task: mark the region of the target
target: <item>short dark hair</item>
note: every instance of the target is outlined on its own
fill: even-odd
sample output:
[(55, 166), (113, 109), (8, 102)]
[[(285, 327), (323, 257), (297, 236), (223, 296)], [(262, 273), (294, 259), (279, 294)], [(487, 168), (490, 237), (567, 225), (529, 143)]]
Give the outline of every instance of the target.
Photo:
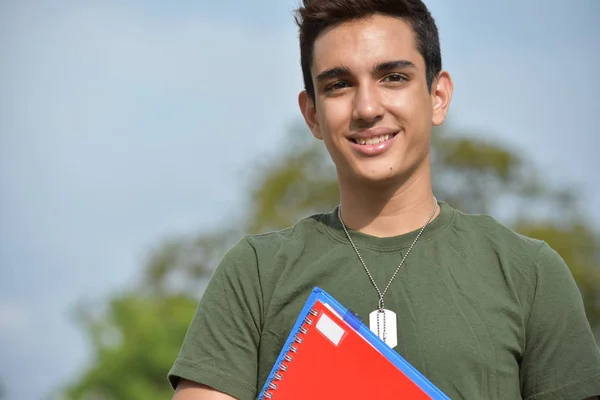
[(413, 30), (417, 49), (424, 58), (426, 69), (426, 78), (429, 92), (434, 78), (438, 75), (442, 68), (442, 64), (438, 30), (434, 19), (424, 3), (420, 0), (303, 0), (303, 5), (295, 11), (295, 20), (299, 28), (300, 56), (305, 90), (311, 98), (315, 101), (315, 92), (310, 71), (313, 59), (314, 44), (317, 38), (325, 29), (345, 22), (369, 17), (376, 14), (397, 17), (408, 23)]

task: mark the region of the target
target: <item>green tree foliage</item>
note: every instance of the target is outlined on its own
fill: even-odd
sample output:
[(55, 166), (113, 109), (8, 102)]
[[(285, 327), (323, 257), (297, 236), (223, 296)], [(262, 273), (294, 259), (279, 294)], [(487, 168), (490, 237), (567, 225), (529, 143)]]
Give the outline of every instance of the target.
[[(288, 226), (306, 215), (332, 209), (339, 200), (334, 168), (321, 142), (316, 141), (302, 125), (295, 125), (289, 131), (288, 146), (265, 163), (258, 162), (250, 179), (248, 206), (245, 217), (220, 231), (202, 232), (197, 237), (173, 239), (162, 244), (152, 252), (144, 270), (144, 277), (139, 288), (111, 300), (103, 313), (92, 313), (89, 308), (80, 312), (79, 322), (85, 331), (94, 350), (90, 364), (78, 380), (65, 391), (67, 399), (131, 400), (142, 399), (146, 400), (170, 398), (171, 392), (165, 377), (176, 356), (202, 291), (212, 271), (226, 250), (244, 234), (268, 231)], [(600, 326), (600, 241), (597, 232), (579, 216), (579, 210), (568, 190), (551, 189), (538, 177), (534, 168), (517, 152), (497, 143), (474, 139), (478, 135), (458, 135), (437, 128), (432, 136), (432, 165), (434, 177), (434, 189), (437, 197), (466, 212), (501, 214), (502, 220), (523, 234), (545, 240), (560, 253), (569, 265), (581, 289), (590, 323), (597, 331)]]
[(179, 349), (190, 319), (197, 305), (197, 299), (181, 294), (164, 294), (160, 296), (150, 296), (135, 292), (117, 296), (111, 300), (105, 312), (97, 314), (89, 309), (82, 309), (79, 313), (79, 321), (84, 328), (93, 348), (92, 362), (79, 381), (66, 390), (66, 399), (98, 400), (127, 399), (162, 400), (171, 398), (172, 392), (166, 381), (166, 373)]

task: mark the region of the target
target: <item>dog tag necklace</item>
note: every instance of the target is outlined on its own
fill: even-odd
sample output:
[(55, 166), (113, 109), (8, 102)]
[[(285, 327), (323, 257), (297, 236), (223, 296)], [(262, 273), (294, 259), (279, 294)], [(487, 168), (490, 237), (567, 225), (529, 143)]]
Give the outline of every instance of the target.
[(387, 344), (392, 348), (396, 347), (397, 343), (397, 332), (396, 313), (385, 308), (384, 297), (392, 282), (400, 270), (409, 254), (427, 226), (429, 225), (438, 208), (438, 202), (434, 196), (435, 205), (431, 214), (425, 224), (420, 230), (416, 237), (402, 259), (384, 290), (380, 290), (353, 241), (343, 221), (341, 213), (341, 205), (338, 209), (338, 215), (345, 233), (349, 241), (357, 255), (367, 274), (378, 294), (379, 298), (377, 309), (370, 313), (369, 318), (369, 326), (372, 331)]

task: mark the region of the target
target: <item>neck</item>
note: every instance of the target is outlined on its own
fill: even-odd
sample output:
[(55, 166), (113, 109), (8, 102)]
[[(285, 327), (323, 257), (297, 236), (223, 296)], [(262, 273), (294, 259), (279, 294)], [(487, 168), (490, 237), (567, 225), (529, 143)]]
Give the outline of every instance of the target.
[[(422, 228), (432, 213), (436, 204), (433, 194), (429, 170), (424, 173), (412, 175), (409, 179), (393, 185), (376, 185), (365, 183), (350, 182), (340, 178), (340, 201), (342, 218), (347, 228), (377, 237), (390, 237), (405, 234)], [(440, 213), (438, 206), (432, 220)]]

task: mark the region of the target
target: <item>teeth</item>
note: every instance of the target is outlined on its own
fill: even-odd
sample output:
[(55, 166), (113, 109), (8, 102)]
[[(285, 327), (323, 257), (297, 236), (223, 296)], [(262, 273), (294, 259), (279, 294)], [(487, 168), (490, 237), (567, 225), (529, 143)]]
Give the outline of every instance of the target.
[(367, 138), (368, 139), (363, 138), (359, 138), (355, 139), (355, 142), (361, 145), (368, 145), (377, 144), (390, 139), (390, 134), (385, 134), (387, 135), (382, 135), (377, 137)]

